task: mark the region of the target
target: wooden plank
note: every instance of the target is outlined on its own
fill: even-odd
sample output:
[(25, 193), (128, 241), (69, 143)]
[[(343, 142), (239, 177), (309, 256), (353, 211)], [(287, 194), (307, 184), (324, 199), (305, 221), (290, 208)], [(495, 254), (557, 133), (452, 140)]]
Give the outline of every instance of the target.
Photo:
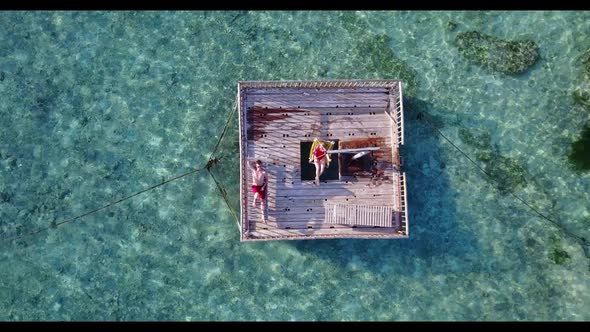
[[(269, 189), (278, 190), (288, 190), (300, 188), (309, 188), (309, 192), (312, 193), (319, 189), (326, 189), (328, 188), (341, 189), (345, 191), (351, 189), (375, 189), (378, 187), (396, 183), (395, 173), (387, 173), (392, 171), (392, 169), (388, 170), (385, 170), (380, 174), (376, 176), (369, 174), (366, 175), (366, 181), (350, 181), (346, 182), (335, 180), (329, 180), (321, 179), (321, 186), (316, 186), (312, 180), (307, 180), (301, 181), (299, 172), (291, 177), (287, 177), (283, 175), (276, 176), (269, 172), (268, 171), (269, 185)], [(388, 189), (383, 189), (387, 192), (396, 193), (393, 187)]]
[(264, 138), (275, 140), (270, 142), (296, 143), (296, 141), (298, 146), (300, 141), (306, 141), (315, 137), (322, 139), (328, 139), (332, 140), (336, 139), (343, 140), (355, 138), (382, 138), (389, 137), (390, 131), (388, 127), (372, 128), (367, 128), (363, 129), (355, 128), (319, 128), (315, 130), (295, 129), (290, 129), (286, 131), (283, 129), (273, 129), (265, 130), (262, 128), (256, 131), (248, 131), (248, 140), (256, 141)]
[[(285, 227), (300, 228), (304, 228), (311, 227), (319, 229), (324, 228), (328, 228), (338, 224), (331, 224), (327, 222), (327, 218), (315, 216), (306, 219), (302, 218), (291, 218), (279, 217), (271, 215), (269, 216), (266, 225), (262, 220), (260, 211), (257, 213), (253, 213), (249, 215), (249, 221), (252, 226), (260, 227), (264, 225), (264, 227), (285, 228)], [(372, 228), (375, 226), (361, 225), (355, 225), (355, 227), (364, 228)], [(342, 227), (352, 227), (351, 225), (343, 224)], [(390, 227), (383, 227), (386, 228), (392, 228)]]
[(269, 220), (267, 224), (263, 223), (262, 221), (252, 222), (249, 226), (249, 230), (258, 230), (265, 229), (273, 232), (277, 234), (285, 233), (290, 233), (291, 231), (304, 230), (312, 233), (321, 234), (323, 231), (328, 230), (332, 232), (349, 233), (356, 233), (360, 232), (381, 234), (384, 233), (389, 233), (397, 231), (400, 227), (386, 227), (364, 226), (351, 226), (347, 225), (329, 224), (318, 222), (283, 222), (277, 223)]
[(297, 148), (300, 144), (300, 142), (309, 142), (310, 139), (317, 138), (323, 140), (334, 140), (345, 141), (345, 140), (358, 138), (363, 139), (376, 138), (382, 140), (378, 144), (374, 144), (374, 146), (388, 146), (389, 137), (383, 135), (383, 131), (388, 130), (383, 128), (379, 128), (374, 131), (375, 135), (368, 136), (372, 133), (367, 130), (358, 131), (347, 129), (335, 130), (293, 131), (287, 134), (288, 136), (283, 137), (281, 131), (272, 131), (261, 134), (249, 133), (248, 140), (251, 144), (250, 145), (258, 144), (262, 147), (278, 146), (279, 144), (289, 146), (290, 144), (293, 148)]
[[(288, 218), (292, 217), (298, 220), (302, 220), (323, 218), (323, 214), (326, 211), (333, 211), (332, 206), (324, 207), (320, 205), (306, 205), (300, 206), (293, 204), (294, 205), (275, 206), (268, 204), (268, 210), (267, 215), (272, 216)], [(379, 208), (386, 205), (390, 205), (391, 210), (399, 212), (399, 210), (395, 210), (393, 206), (386, 200)], [(350, 202), (351, 205), (361, 205), (360, 202)], [(349, 203), (347, 202), (332, 202), (335, 203)]]
[[(297, 213), (293, 213), (293, 208), (289, 211), (285, 211), (285, 209), (276, 210), (271, 207), (269, 207), (266, 214), (270, 220), (278, 222), (310, 222), (312, 221), (325, 222), (325, 209), (321, 209), (321, 210), (317, 208), (312, 211), (308, 212)], [(257, 207), (250, 210), (250, 213), (248, 213), (248, 217), (256, 221), (260, 220), (261, 214), (262, 213), (259, 207)], [(376, 219), (371, 217), (370, 219)]]
[[(300, 180), (301, 172), (297, 171), (288, 173), (282, 172), (275, 170), (276, 166), (267, 166), (266, 168), (269, 179), (269, 183), (274, 184), (286, 183), (288, 184), (292, 182), (298, 185), (302, 186), (306, 186), (315, 187), (313, 180)], [(339, 180), (324, 180), (326, 183), (326, 185), (338, 184), (347, 185), (369, 185), (372, 181), (370, 177), (359, 177), (341, 176)], [(386, 170), (393, 173), (390, 174), (394, 177), (398, 175), (393, 171)]]
[(388, 196), (382, 196), (378, 198), (373, 197), (361, 198), (344, 198), (346, 197), (338, 198), (330, 197), (330, 199), (320, 199), (322, 198), (314, 199), (300, 198), (298, 199), (286, 197), (269, 198), (269, 206), (279, 209), (296, 205), (304, 207), (311, 207), (330, 202), (335, 203), (365, 204), (374, 203), (376, 205), (390, 205), (395, 208), (394, 205), (395, 195)]
[[(277, 143), (288, 144), (298, 148), (300, 142), (307, 142), (311, 141), (315, 138), (322, 140), (337, 140), (344, 141), (352, 139), (367, 139), (374, 138), (379, 139), (379, 143), (385, 144), (385, 140), (390, 140), (387, 142), (392, 142), (392, 137), (389, 127), (381, 126), (376, 128), (353, 126), (340, 127), (336, 126), (326, 127), (320, 124), (305, 126), (301, 123), (291, 127), (287, 124), (275, 124), (271, 126), (258, 126), (248, 128), (247, 136), (247, 140), (253, 143), (263, 142), (270, 139), (272, 143)], [(349, 134), (354, 132), (354, 136)]]
[(239, 88), (238, 89), (239, 122), (240, 138), (239, 144), (240, 152), (240, 204), (241, 222), (240, 239), (244, 240), (244, 232), (248, 231), (248, 227), (249, 229), (247, 202), (245, 198), (246, 194), (246, 176), (244, 166), (245, 168), (247, 146), (248, 142), (246, 138), (246, 112), (244, 106), (243, 97)]
[(278, 194), (281, 196), (287, 196), (291, 195), (295, 196), (318, 195), (348, 196), (361, 194), (366, 195), (393, 194), (394, 192), (393, 188), (389, 185), (375, 186), (371, 186), (364, 184), (359, 184), (353, 183), (343, 184), (335, 181), (319, 185), (320, 186), (309, 184), (301, 185), (290, 184), (286, 186), (279, 183), (273, 186), (269, 186), (267, 190), (272, 194)]
[(359, 123), (364, 122), (375, 122), (382, 121), (390, 125), (389, 118), (382, 113), (375, 110), (368, 109), (357, 113), (356, 110), (346, 111), (341, 111), (340, 109), (336, 109), (336, 111), (313, 112), (296, 113), (290, 112), (266, 114), (261, 112), (248, 115), (250, 121), (255, 122), (258, 126), (262, 123), (281, 123), (285, 122), (290, 123), (320, 123), (329, 122), (333, 123), (340, 122), (344, 123), (351, 122), (355, 122)]
[[(315, 138), (326, 140), (339, 140), (341, 143), (354, 138), (351, 136), (342, 137), (334, 136), (329, 137), (315, 136), (305, 137), (297, 136), (281, 137), (279, 132), (275, 136), (271, 134), (266, 134), (266, 137), (259, 137), (255, 140), (248, 140), (249, 144), (249, 148), (245, 152), (252, 153), (258, 152), (265, 153), (274, 152), (274, 155), (278, 156), (283, 152), (294, 153), (298, 153), (301, 148), (300, 142), (311, 142)], [(389, 147), (391, 140), (387, 137), (377, 137), (379, 140), (378, 144), (373, 144), (373, 146), (383, 148), (383, 150), (376, 151), (373, 153), (380, 153), (382, 152), (391, 155), (392, 151)], [(366, 139), (371, 137), (356, 136), (355, 134), (354, 139)]]
[[(292, 180), (278, 181), (274, 179), (272, 184), (269, 179), (269, 190), (276, 191), (283, 191), (291, 193), (293, 191), (300, 191), (310, 193), (316, 193), (321, 190), (333, 189), (338, 190), (342, 190), (345, 194), (349, 191), (372, 193), (395, 193), (395, 190), (389, 186), (380, 187), (375, 185), (376, 179), (372, 179), (368, 177), (366, 182), (341, 182), (337, 180), (321, 180), (326, 182), (323, 182), (318, 186), (310, 181), (301, 181), (299, 184)], [(391, 181), (386, 182), (394, 182), (395, 179), (393, 174), (390, 175)], [(350, 196), (349, 194), (343, 195), (341, 196)]]
[[(264, 159), (263, 161), (266, 165), (267, 171), (272, 167), (287, 167), (282, 165), (287, 165), (292, 168), (297, 168), (299, 175), (301, 166), (301, 153), (300, 149), (295, 149), (291, 147), (279, 145), (275, 146), (261, 145), (252, 148), (247, 151), (249, 158), (260, 159)], [(397, 164), (392, 163), (393, 156), (389, 153), (391, 152), (386, 150), (384, 151), (376, 151), (370, 156), (377, 165), (375, 167), (378, 169), (388, 169), (397, 170)], [(332, 154), (332, 162), (337, 162), (338, 158), (337, 154)], [(303, 161), (308, 164), (307, 151)], [(272, 171), (281, 172), (281, 169), (271, 170)], [(341, 175), (344, 176), (351, 176), (349, 175)]]
[[(270, 209), (267, 215), (270, 221), (281, 223), (286, 222), (315, 222), (326, 223), (325, 211), (316, 211), (307, 213), (297, 214), (287, 214), (284, 210), (276, 212)], [(261, 212), (259, 209), (258, 211), (252, 210), (252, 213), (248, 215), (251, 221), (257, 221), (261, 220)], [(375, 218), (368, 218), (365, 220), (373, 219)]]
[(310, 99), (302, 100), (277, 100), (255, 101), (250, 100), (246, 101), (245, 106), (247, 111), (254, 111), (263, 112), (267, 110), (271, 111), (284, 110), (288, 112), (302, 112), (309, 110), (317, 109), (319, 111), (325, 111), (326, 108), (334, 108), (334, 111), (342, 111), (341, 108), (351, 108), (351, 111), (355, 111), (362, 108), (366, 111), (376, 111), (378, 110), (383, 112), (386, 110), (387, 102), (385, 98), (346, 99), (325, 100), (317, 98), (317, 100)]
[(287, 109), (306, 109), (311, 108), (315, 109), (328, 108), (376, 108), (381, 111), (386, 108), (388, 102), (379, 100), (365, 100), (351, 101), (343, 100), (341, 101), (292, 101), (294, 102), (286, 101), (248, 102), (245, 103), (246, 109), (253, 108), (261, 108), (278, 109), (282, 108)]
[[(318, 230), (323, 229), (351, 229), (351, 225), (343, 225), (334, 223), (330, 224), (328, 223), (315, 221), (311, 222), (310, 221), (294, 222), (278, 222), (280, 223), (270, 221), (266, 224), (260, 222), (254, 222), (250, 225), (251, 229), (265, 227), (269, 229), (273, 228), (277, 230), (286, 229), (284, 230), (291, 229), (295, 230), (300, 229), (314, 229)], [(373, 229), (383, 228), (392, 230), (398, 228), (394, 227), (357, 226), (358, 228)]]
[[(375, 180), (374, 178), (373, 181), (363, 182), (349, 182), (347, 183), (336, 180), (331, 180), (323, 182), (318, 186), (309, 181), (302, 181), (296, 184), (276, 182), (267, 189), (272, 193), (275, 193), (278, 189), (281, 193), (290, 194), (295, 194), (299, 193), (304, 194), (312, 194), (325, 195), (337, 193), (339, 189), (343, 194), (335, 196), (350, 196), (351, 193), (376, 194), (381, 193), (395, 193), (394, 187), (388, 186), (374, 186)], [(389, 174), (392, 183), (395, 179), (393, 174)]]
[[(374, 187), (374, 181), (367, 177), (366, 181), (358, 182), (343, 182), (336, 180), (329, 180), (319, 186), (315, 185), (312, 181), (302, 181), (298, 183), (295, 181), (288, 179), (284, 181), (273, 179), (269, 175), (270, 180), (269, 181), (269, 190), (277, 190), (284, 191), (300, 190), (312, 193), (325, 189), (339, 189), (344, 191), (351, 190), (369, 190), (373, 193), (378, 192), (383, 192), (394, 193), (395, 191), (390, 187), (380, 190)], [(391, 174), (392, 179), (393, 181), (393, 174)]]
[[(347, 141), (353, 139), (369, 139), (374, 138), (380, 140), (373, 146), (390, 146), (391, 138), (386, 128), (378, 128), (374, 131), (366, 130), (345, 129), (333, 129), (327, 130), (321, 129), (305, 131), (306, 130), (293, 130), (287, 133), (281, 130), (259, 131), (249, 131), (247, 139), (250, 143), (249, 145), (254, 146), (260, 144), (263, 146), (278, 146), (278, 144), (290, 146), (293, 148), (299, 148), (301, 142), (309, 142), (316, 138), (323, 140), (332, 140)], [(373, 135), (370, 133), (376, 133)]]
[(255, 119), (266, 117), (272, 119), (278, 119), (291, 118), (296, 116), (309, 117), (318, 116), (322, 117), (329, 116), (336, 116), (340, 115), (347, 116), (358, 116), (381, 115), (386, 111), (386, 107), (378, 107), (374, 106), (368, 107), (363, 107), (359, 106), (355, 107), (326, 107), (316, 108), (312, 107), (308, 108), (282, 108), (271, 108), (267, 107), (263, 108), (253, 106), (253, 104), (249, 104), (246, 110), (248, 118)]
[(253, 234), (243, 240), (246, 242), (264, 242), (276, 240), (281, 240), (285, 241), (292, 240), (311, 240), (334, 239), (348, 238), (365, 239), (405, 239), (409, 237), (407, 236), (396, 234), (377, 236), (365, 236), (361, 235), (343, 236), (336, 235), (336, 236), (331, 235), (321, 236), (322, 235), (314, 236), (300, 236), (282, 237), (268, 238), (270, 237), (258, 238)]
[(259, 130), (278, 129), (291, 130), (291, 129), (308, 131), (322, 129), (343, 129), (345, 128), (356, 129), (391, 128), (391, 125), (389, 121), (386, 117), (375, 116), (365, 117), (344, 115), (342, 116), (329, 116), (325, 119), (323, 119), (312, 117), (305, 117), (301, 116), (296, 119), (290, 119), (283, 121), (271, 121), (267, 122), (261, 121), (255, 123), (251, 123), (247, 130), (257, 129)]
[[(339, 189), (328, 189), (311, 192), (307, 192), (299, 190), (280, 190), (278, 193), (269, 189), (267, 194), (271, 197), (280, 197), (287, 198), (304, 197), (308, 199), (312, 199), (329, 198), (332, 196), (343, 196), (343, 194), (347, 194), (350, 197), (377, 198), (385, 198), (394, 197), (393, 192), (389, 191), (374, 191), (372, 192), (368, 191), (351, 189), (347, 190)], [(386, 186), (377, 187), (377, 188), (386, 187)]]
[(244, 89), (243, 94), (248, 96), (253, 95), (269, 95), (278, 94), (282, 95), (287, 94), (300, 94), (304, 93), (315, 94), (329, 94), (340, 93), (344, 94), (353, 93), (367, 93), (365, 94), (384, 93), (382, 94), (390, 93), (391, 89), (384, 87), (361, 87), (357, 88), (248, 88)]
[(249, 226), (251, 230), (262, 230), (262, 229), (274, 232), (278, 234), (283, 233), (289, 233), (292, 231), (304, 230), (309, 231), (315, 231), (319, 232), (323, 230), (327, 230), (337, 232), (344, 232), (348, 233), (352, 232), (381, 233), (387, 233), (396, 231), (400, 228), (394, 227), (364, 226), (357, 226), (334, 224), (311, 222), (307, 223), (301, 222), (291, 222), (277, 223), (269, 221), (266, 225), (262, 220), (257, 222), (252, 222)]
[[(389, 195), (383, 195), (376, 197), (371, 197), (359, 198), (349, 197), (347, 202), (345, 198), (337, 199), (330, 199), (327, 201), (323, 201), (323, 196), (319, 195), (314, 197), (307, 197), (300, 199), (289, 200), (293, 198), (290, 197), (276, 197), (272, 195), (269, 195), (269, 207), (276, 209), (280, 209), (302, 207), (304, 210), (311, 207), (322, 205), (329, 202), (337, 203), (360, 204), (373, 201), (377, 204), (384, 205), (390, 205), (397, 211), (401, 211), (401, 209), (396, 208), (393, 203), (396, 198), (393, 194)], [(250, 205), (253, 198), (252, 194), (248, 196)], [(316, 203), (312, 203), (315, 199)]]
[[(275, 123), (262, 126), (258, 125), (248, 128), (248, 139), (255, 141), (265, 138), (295, 138), (298, 146), (299, 141), (307, 141), (317, 137), (318, 139), (327, 140), (354, 138), (391, 137), (391, 128), (380, 123), (376, 122), (373, 126), (369, 124), (363, 126), (355, 123), (339, 123), (335, 124), (325, 123)], [(289, 141), (283, 141), (284, 144)], [(331, 136), (326, 135), (331, 133)]]
[[(302, 212), (295, 212), (293, 207), (289, 212), (284, 209), (279, 210), (269, 209), (268, 212), (268, 216), (273, 218), (277, 221), (310, 221), (314, 220), (319, 221), (324, 221), (324, 209), (316, 207), (313, 211), (305, 212), (304, 208), (301, 209), (297, 208), (298, 211), (304, 211)], [(248, 214), (254, 217), (259, 216), (261, 212), (260, 208), (255, 208), (257, 209), (252, 209), (252, 213)], [(259, 218), (254, 219), (259, 221)]]
[(390, 185), (383, 185), (365, 188), (350, 187), (346, 188), (336, 187), (323, 188), (321, 184), (316, 190), (305, 190), (298, 187), (288, 188), (273, 188), (271, 185), (267, 190), (269, 196), (275, 198), (292, 198), (321, 199), (335, 197), (344, 197), (353, 198), (357, 197), (362, 198), (373, 198), (394, 197), (395, 193)]
[[(322, 140), (337, 140), (340, 142), (346, 142), (350, 140), (358, 139), (367, 140), (373, 138), (377, 140), (373, 146), (385, 147), (389, 148), (391, 142), (391, 138), (387, 136), (379, 136), (377, 135), (371, 136), (361, 133), (353, 135), (348, 135), (349, 131), (342, 130), (340, 131), (332, 131), (329, 136), (324, 132), (317, 131), (309, 132), (300, 132), (296, 131), (292, 132), (287, 136), (283, 137), (279, 131), (275, 132), (266, 133), (259, 135), (254, 135), (257, 137), (251, 137), (247, 140), (250, 144), (248, 146), (253, 147), (268, 148), (281, 146), (285, 145), (286, 148), (297, 149), (297, 150), (301, 148), (301, 142), (311, 142), (315, 138)], [(245, 151), (252, 151), (252, 149), (248, 149)], [(344, 133), (341, 135), (338, 133)], [(364, 146), (369, 144), (363, 144)]]
[(311, 240), (334, 239), (348, 238), (363, 239), (406, 239), (409, 237), (404, 235), (398, 234), (375, 236), (353, 235), (349, 236), (331, 235), (321, 236), (323, 235), (311, 236), (300, 236), (282, 237), (268, 238), (270, 237), (259, 238), (253, 234), (242, 241), (249, 242), (264, 242), (276, 240), (281, 240), (285, 241), (292, 240)]
[(328, 92), (322, 93), (316, 93), (300, 92), (302, 93), (270, 94), (246, 94), (246, 102), (295, 102), (302, 101), (306, 102), (311, 101), (324, 101), (328, 102), (335, 101), (345, 101), (366, 100), (385, 101), (389, 100), (389, 94), (384, 92), (374, 93), (361, 92), (359, 93), (355, 92), (341, 93)]
[(324, 206), (320, 205), (315, 205), (301, 206), (294, 204), (292, 205), (286, 206), (283, 208), (278, 208), (275, 206), (272, 207), (272, 209), (269, 209), (269, 215), (276, 215), (274, 216), (280, 215), (288, 217), (289, 216), (304, 216), (316, 214), (322, 214), (323, 216), (324, 210)]
[[(301, 163), (301, 156), (303, 152), (303, 159), (308, 163), (309, 147), (305, 151), (301, 151), (301, 147), (300, 142), (310, 142), (307, 140), (299, 140), (293, 137), (285, 138), (285, 141), (281, 141), (281, 137), (265, 137), (255, 141), (250, 145), (250, 149), (246, 152), (250, 155), (258, 154), (262, 156), (267, 156), (270, 158), (291, 160), (287, 165), (300, 167)], [(368, 141), (367, 147), (380, 149), (368, 152), (367, 158), (371, 158), (378, 163), (383, 163), (387, 161), (388, 166), (393, 165), (391, 162), (392, 158), (391, 149), (388, 148), (387, 144), (382, 144), (382, 142), (377, 142), (377, 144), (372, 144)], [(338, 155), (350, 154), (346, 152), (341, 153), (337, 151), (329, 154), (333, 162), (338, 162)], [(293, 139), (297, 140), (297, 144), (292, 142)], [(272, 165), (271, 161), (267, 161), (268, 165)], [(345, 176), (352, 176), (350, 175), (342, 175)]]
[(283, 233), (288, 233), (291, 231), (303, 230), (314, 231), (318, 231), (326, 230), (338, 232), (346, 232), (346, 233), (362, 231), (363, 232), (376, 232), (380, 233), (387, 232), (392, 232), (400, 229), (397, 227), (386, 227), (364, 226), (356, 226), (320, 223), (314, 223), (312, 222), (308, 224), (301, 222), (290, 222), (278, 223), (270, 221), (266, 224), (261, 221), (253, 222), (249, 225), (250, 230), (259, 230), (263, 229), (272, 231), (278, 234)]
[[(301, 164), (302, 162), (313, 169), (313, 165), (309, 165), (309, 161), (307, 159), (301, 160), (298, 154), (300, 152), (294, 152), (278, 156), (261, 149), (249, 154), (249, 158), (260, 159), (266, 164), (267, 172), (270, 167), (278, 169), (270, 171), (274, 177), (289, 178), (290, 175), (294, 180), (296, 175), (301, 176)], [(385, 153), (373, 156), (375, 165), (373, 169), (377, 171), (382, 175), (391, 175), (391, 173), (381, 173), (384, 172), (395, 172), (398, 168), (391, 161), (391, 155)], [(370, 175), (368, 170), (361, 174), (356, 175), (359, 179)]]
[[(301, 174), (301, 160), (299, 156), (299, 152), (292, 152), (289, 154), (285, 154), (278, 156), (274, 155), (270, 152), (264, 152), (269, 150), (260, 149), (248, 154), (250, 158), (260, 159), (267, 164), (267, 167), (282, 167), (287, 169), (277, 170), (277, 172), (283, 172), (287, 171), (291, 173), (293, 172), (297, 172), (296, 174)], [(391, 161), (392, 156), (385, 152), (382, 154), (373, 156), (374, 160), (373, 160), (376, 164), (375, 169), (382, 171), (394, 171), (398, 169)], [(308, 160), (304, 160), (303, 163), (308, 163)], [(356, 176), (360, 178), (360, 175)]]
[(260, 234), (259, 236), (265, 237), (270, 236), (315, 236), (328, 235), (345, 237), (364, 236), (371, 236), (378, 237), (387, 235), (392, 236), (398, 236), (393, 228), (353, 228), (347, 229), (337, 228), (329, 229), (331, 228), (323, 229), (270, 229), (266, 230), (259, 228), (257, 228), (254, 234)]
[[(300, 177), (301, 173), (301, 161), (299, 156), (291, 155), (274, 156), (272, 155), (260, 150), (249, 154), (250, 158), (259, 159), (263, 160), (263, 162), (267, 164), (267, 169), (270, 167), (277, 167), (282, 169), (280, 170), (272, 170), (274, 177), (286, 177), (292, 176), (293, 182), (296, 176)], [(397, 167), (390, 162), (391, 156), (384, 154), (379, 156), (375, 156), (377, 165), (375, 168), (381, 176), (387, 176), (391, 178), (391, 173), (382, 173), (385, 172), (392, 172), (397, 170)], [(372, 176), (366, 172), (365, 173), (356, 175), (359, 178)], [(304, 159), (303, 163), (308, 163), (308, 161)]]

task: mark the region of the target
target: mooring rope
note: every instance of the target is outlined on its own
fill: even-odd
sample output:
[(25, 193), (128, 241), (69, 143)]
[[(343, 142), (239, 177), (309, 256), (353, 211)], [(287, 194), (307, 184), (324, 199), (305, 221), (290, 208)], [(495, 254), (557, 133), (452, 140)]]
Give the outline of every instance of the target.
[(234, 217), (236, 221), (239, 230), (241, 230), (239, 218), (235, 210), (231, 206), (226, 190), (220, 184), (210, 169), (212, 165), (211, 163), (215, 164), (223, 158), (223, 155), (217, 158), (213, 158), (213, 156), (221, 145), (229, 127), (230, 123), (238, 109), (238, 99), (236, 98), (230, 115), (227, 120), (222, 132), (221, 136), (213, 150), (209, 158), (209, 162), (207, 166), (209, 173), (213, 179), (220, 193), (228, 208)]
[(163, 181), (157, 184), (114, 201), (103, 206), (89, 211), (69, 219), (58, 222), (51, 222), (49, 226), (40, 228), (30, 232), (16, 236), (0, 238), (0, 241), (8, 241), (17, 240), (25, 237), (32, 236), (56, 227), (66, 224), (95, 213), (120, 203), (141, 194), (155, 189), (161, 186), (197, 172), (203, 170), (207, 170), (212, 177), (220, 193), (238, 224), (239, 229), (239, 219), (230, 204), (225, 190), (213, 175), (211, 168), (219, 162), (222, 157), (216, 158), (212, 158), (223, 141), (232, 118), (237, 110), (237, 100), (233, 104), (233, 109), (215, 146), (205, 166), (195, 168), (190, 171)]
[[(563, 226), (554, 220), (548, 217), (530, 204), (526, 201), (511, 191), (508, 192), (519, 201), (533, 211), (542, 218), (551, 223), (556, 227), (561, 230), (567, 235), (573, 238), (578, 242), (582, 244), (584, 251), (587, 251), (584, 247), (588, 244), (587, 240), (583, 237), (577, 235), (573, 233)], [(448, 138), (430, 121), (419, 112), (418, 119), (421, 120), (425, 120), (431, 127), (435, 131), (443, 138), (449, 143), (474, 165), (483, 173), (488, 177), (493, 180), (495, 178), (490, 174), (477, 163), (466, 153), (456, 145)], [(488, 183), (493, 184), (493, 183), (488, 181)]]
[(19, 239), (24, 237), (31, 236), (58, 226), (75, 221), (76, 220), (95, 213), (102, 210), (117, 204), (148, 191), (155, 189), (163, 185), (199, 171), (205, 168), (200, 166), (200, 168), (196, 168), (188, 172), (174, 177), (152, 186), (107, 204), (99, 208), (89, 211), (70, 219), (62, 221), (57, 223), (53, 222), (49, 226), (41, 228), (31, 232), (17, 236), (8, 238), (1, 239), (6, 241)]
[(230, 123), (235, 113), (238, 109), (237, 104), (237, 98), (232, 108), (232, 112), (228, 118), (224, 127), (220, 138), (217, 142), (214, 148), (209, 157), (209, 160), (212, 160), (213, 155), (215, 154), (218, 148), (221, 144), (225, 136)]
[(217, 180), (212, 172), (209, 172), (209, 173), (213, 179), (217, 187), (221, 194), (221, 195), (229, 209), (236, 221), (239, 230), (241, 230), (239, 217), (238, 217), (236, 212), (235, 211), (231, 206), (229, 202), (229, 199), (226, 191), (220, 184)]

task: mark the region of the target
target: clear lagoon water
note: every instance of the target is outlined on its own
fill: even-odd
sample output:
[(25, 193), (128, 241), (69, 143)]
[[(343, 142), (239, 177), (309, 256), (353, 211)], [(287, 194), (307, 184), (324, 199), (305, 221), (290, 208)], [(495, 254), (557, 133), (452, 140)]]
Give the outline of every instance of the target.
[[(28, 237), (0, 243), (0, 321), (152, 321), (252, 321), (299, 320), (318, 321), (423, 321), (590, 320), (590, 249), (581, 239), (590, 239), (590, 173), (575, 171), (568, 165), (568, 153), (590, 115), (572, 96), (574, 89), (584, 85), (582, 56), (590, 47), (590, 12), (376, 11), (142, 12), (11, 12), (0, 12), (0, 234), (6, 239), (66, 220), (205, 164), (217, 141), (233, 106), (238, 80), (399, 78), (405, 81), (406, 141), (403, 152), (408, 179), (410, 238), (406, 240), (331, 240), (240, 243), (235, 220), (207, 171), (198, 172), (93, 214)], [(523, 73), (515, 75), (493, 71), (464, 57), (454, 43), (459, 33), (473, 30), (505, 41), (532, 40), (539, 46), (540, 59)], [(236, 206), (238, 185), (235, 181), (237, 126), (234, 120), (222, 148), (224, 157), (214, 171), (230, 194), (230, 205)], [(434, 129), (431, 124), (493, 176), (489, 179)], [(554, 222), (544, 219), (512, 196), (523, 199)]]

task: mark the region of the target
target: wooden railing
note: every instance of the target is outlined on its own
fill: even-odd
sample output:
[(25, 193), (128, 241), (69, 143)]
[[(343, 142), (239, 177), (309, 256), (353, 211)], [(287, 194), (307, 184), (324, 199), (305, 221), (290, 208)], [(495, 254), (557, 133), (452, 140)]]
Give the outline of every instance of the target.
[(362, 87), (373, 87), (396, 88), (402, 83), (398, 80), (313, 80), (309, 81), (289, 80), (283, 81), (240, 81), (238, 85), (242, 88), (339, 88)]
[[(390, 90), (390, 101), (386, 113), (391, 118), (395, 131), (393, 139), (395, 149), (404, 144), (404, 122), (402, 81), (398, 80), (313, 80), (309, 81), (291, 80), (283, 81), (239, 81), (238, 86), (238, 92), (237, 96), (239, 108), (240, 152), (240, 180), (242, 189), (240, 195), (241, 217), (241, 239), (246, 239), (250, 227), (247, 215), (248, 204), (245, 200), (247, 192), (247, 175), (243, 158), (247, 158), (247, 137), (246, 132), (247, 120), (241, 93), (244, 88), (386, 88)], [(399, 193), (398, 198), (400, 230), (403, 238), (409, 236), (409, 227), (406, 185), (406, 173), (400, 173), (398, 183)], [(300, 237), (284, 236), (278, 236), (264, 239), (250, 239), (254, 240), (287, 239), (295, 239)], [(332, 238), (328, 235), (308, 236), (308, 238)], [(354, 213), (359, 213), (359, 209)]]
[(245, 198), (246, 197), (247, 183), (247, 174), (245, 168), (247, 161), (243, 159), (247, 157), (245, 151), (247, 151), (246, 123), (245, 122), (246, 114), (242, 112), (243, 108), (241, 90), (238, 85), (237, 99), (236, 101), (238, 106), (239, 124), (240, 140), (239, 144), (240, 148), (240, 209), (241, 233), (240, 236), (241, 240), (249, 230), (249, 223), (247, 219), (247, 213), (248, 205)]
[(395, 112), (395, 117), (397, 121), (398, 127), (398, 132), (399, 144), (403, 145), (404, 143), (404, 123), (403, 104), (403, 100), (402, 83), (400, 80), (398, 83), (398, 91)]
[(409, 236), (409, 227), (408, 208), (407, 201), (406, 180), (406, 176), (405, 172), (400, 174), (400, 188), (401, 192), (400, 195), (401, 203), (400, 220), (401, 230), (404, 235)]
[(399, 80), (398, 84), (390, 89), (388, 106), (385, 111), (387, 116), (392, 120), (395, 130), (394, 137), (392, 137), (394, 140), (394, 148), (404, 144), (404, 128), (403, 105), (402, 84)]

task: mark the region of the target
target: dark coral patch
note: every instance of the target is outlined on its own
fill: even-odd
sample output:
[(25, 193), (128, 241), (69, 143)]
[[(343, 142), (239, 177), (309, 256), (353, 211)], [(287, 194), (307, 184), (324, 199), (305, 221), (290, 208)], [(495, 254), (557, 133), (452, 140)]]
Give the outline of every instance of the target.
[(483, 168), (492, 181), (502, 194), (507, 194), (522, 186), (527, 186), (526, 176), (528, 172), (524, 161), (506, 157), (501, 154), (497, 145), (492, 144), (490, 135), (486, 132), (479, 135), (472, 134), (469, 130), (462, 128), (459, 131), (459, 137), (464, 143), (478, 150), (475, 155), (476, 159), (483, 164)]
[(590, 124), (586, 124), (583, 129), (581, 135), (577, 140), (572, 143), (571, 147), (571, 151), (568, 156), (568, 160), (573, 169), (583, 172), (590, 170)]
[(534, 64), (539, 58), (539, 47), (533, 40), (512, 41), (508, 41), (474, 31), (460, 33), (456, 36), (455, 45), (459, 51), (467, 60), (490, 70), (507, 74), (518, 74), (524, 72)]
[(563, 250), (560, 239), (556, 236), (554, 235), (550, 238), (551, 242), (549, 253), (549, 257), (554, 263), (558, 265), (562, 265), (568, 262), (571, 258), (567, 251)]

